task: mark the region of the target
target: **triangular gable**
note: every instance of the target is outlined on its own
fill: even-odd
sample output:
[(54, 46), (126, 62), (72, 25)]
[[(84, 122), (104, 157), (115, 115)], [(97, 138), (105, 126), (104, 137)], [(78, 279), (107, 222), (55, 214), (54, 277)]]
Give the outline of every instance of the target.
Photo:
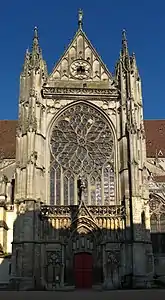
[[(76, 34), (73, 40), (53, 70), (49, 77), (48, 82), (53, 80), (77, 80), (82, 79), (88, 81), (102, 81), (106, 82), (109, 81), (113, 81), (112, 76), (93, 47), (83, 31), (79, 29)], [(81, 71), (83, 71), (81, 77)]]
[(84, 202), (81, 202), (79, 205), (77, 212), (74, 217), (73, 223), (78, 218), (86, 217), (90, 219), (94, 222), (95, 222), (95, 221), (92, 215), (89, 211), (87, 207)]

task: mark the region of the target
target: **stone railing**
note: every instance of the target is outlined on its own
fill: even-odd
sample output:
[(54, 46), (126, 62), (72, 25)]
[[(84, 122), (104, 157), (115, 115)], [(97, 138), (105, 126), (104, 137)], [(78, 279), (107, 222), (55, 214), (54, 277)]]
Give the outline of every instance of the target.
[(79, 213), (84, 216), (90, 214), (94, 217), (101, 217), (105, 218), (108, 217), (110, 218), (123, 217), (124, 219), (125, 215), (125, 210), (124, 206), (119, 205), (107, 206), (88, 206), (80, 209), (79, 206), (74, 205), (72, 206), (56, 206), (42, 205), (40, 213), (41, 213), (41, 217), (53, 218), (54, 217), (67, 217), (67, 218), (71, 216), (73, 217), (75, 214)]

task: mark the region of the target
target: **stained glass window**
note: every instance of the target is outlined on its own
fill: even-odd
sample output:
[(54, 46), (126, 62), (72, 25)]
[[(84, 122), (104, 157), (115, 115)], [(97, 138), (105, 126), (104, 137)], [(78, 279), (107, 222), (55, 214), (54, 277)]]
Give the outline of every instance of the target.
[(115, 196), (114, 156), (113, 148), (114, 144), (112, 131), (107, 121), (99, 111), (89, 105), (80, 103), (82, 104), (77, 104), (65, 110), (56, 121), (53, 127), (51, 137), (51, 153), (52, 157), (51, 161), (50, 180), (50, 196), (51, 194), (50, 203), (53, 205), (72, 205), (78, 203), (77, 181), (80, 176), (85, 184), (84, 200), (87, 205), (108, 205), (114, 202)]

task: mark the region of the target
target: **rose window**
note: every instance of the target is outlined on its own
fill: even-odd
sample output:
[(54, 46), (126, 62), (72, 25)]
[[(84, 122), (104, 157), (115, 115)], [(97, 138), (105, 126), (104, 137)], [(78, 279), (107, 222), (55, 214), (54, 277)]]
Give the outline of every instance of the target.
[(51, 183), (50, 198), (51, 205), (72, 205), (78, 203), (78, 199), (77, 184), (79, 177), (83, 178), (85, 186), (84, 195), (84, 199), (87, 205), (108, 205), (114, 201), (115, 194), (114, 171), (113, 135), (110, 127), (107, 121), (99, 111), (92, 107), (86, 104), (77, 104), (65, 110), (56, 121), (53, 127), (50, 141), (51, 147), (51, 160), (50, 179)]

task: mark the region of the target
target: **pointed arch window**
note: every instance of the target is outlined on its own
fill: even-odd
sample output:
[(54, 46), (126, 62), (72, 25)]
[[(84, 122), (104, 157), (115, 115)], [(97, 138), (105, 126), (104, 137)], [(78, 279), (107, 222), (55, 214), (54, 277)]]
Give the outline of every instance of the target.
[(142, 211), (141, 216), (141, 221), (142, 227), (144, 227), (145, 229), (146, 221), (145, 213), (146, 212)]
[(164, 200), (160, 197), (157, 195), (152, 195), (151, 193), (150, 197), (150, 201), (151, 227), (151, 236), (153, 248), (153, 252), (156, 253), (165, 253), (165, 209)]
[(11, 184), (11, 204), (14, 204), (14, 200), (15, 188), (15, 179), (12, 179)]
[(55, 122), (52, 129), (50, 142), (51, 150), (50, 177), (50, 203), (53, 205), (69, 205), (78, 204), (78, 194), (77, 185), (78, 179), (81, 175), (85, 184), (84, 200), (87, 205), (106, 205), (113, 204), (115, 199), (115, 192), (114, 153), (114, 141), (112, 131), (105, 117), (96, 109), (85, 103), (81, 103), (72, 106), (61, 113), (61, 114)]

